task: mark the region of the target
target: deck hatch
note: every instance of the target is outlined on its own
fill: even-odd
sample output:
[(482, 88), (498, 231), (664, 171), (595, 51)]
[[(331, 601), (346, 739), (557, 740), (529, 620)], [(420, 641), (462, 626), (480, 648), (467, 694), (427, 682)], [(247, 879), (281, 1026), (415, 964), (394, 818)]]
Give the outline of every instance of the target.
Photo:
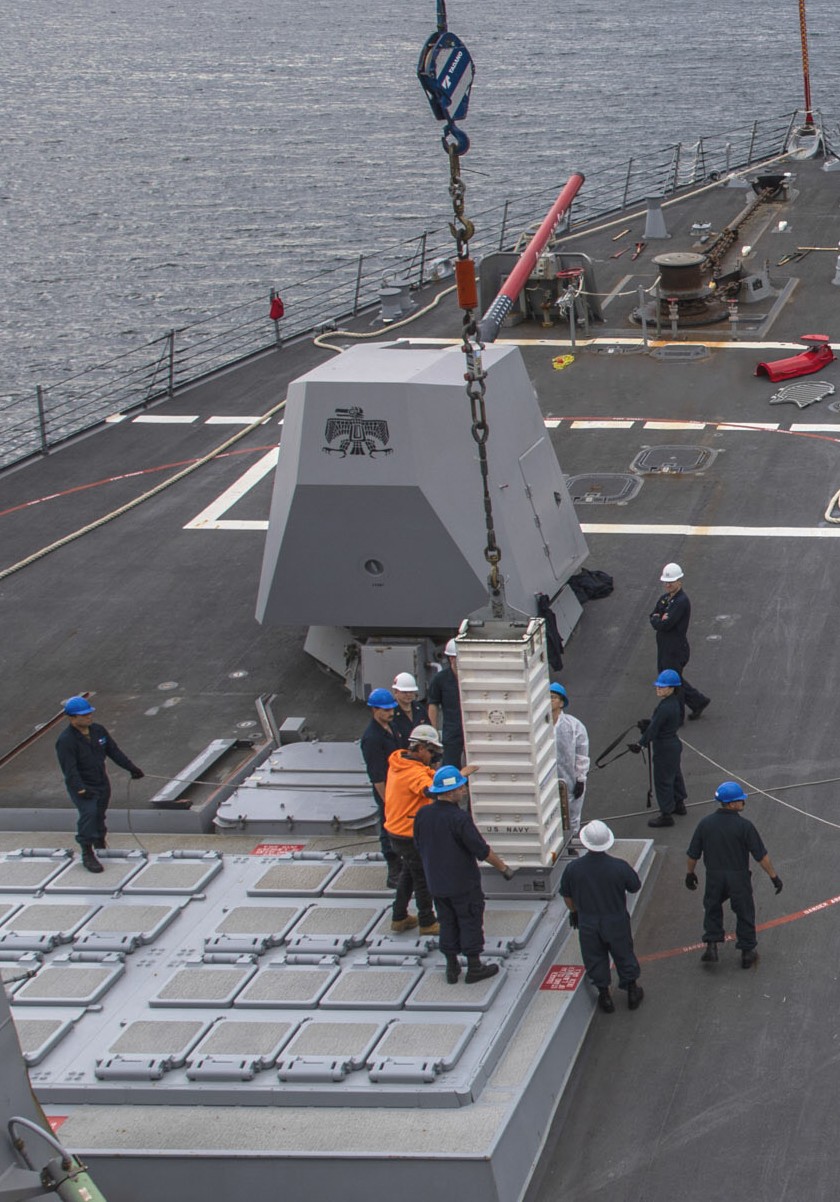
[(146, 853), (139, 851), (125, 851), (114, 849), (98, 851), (97, 855), (103, 867), (103, 872), (94, 877), (83, 867), (80, 860), (72, 860), (61, 874), (51, 881), (46, 888), (46, 893), (91, 894), (112, 894), (118, 890), (124, 889), (129, 880), (140, 872), (147, 862)]
[(325, 896), (368, 896), (379, 895), (390, 896), (392, 892), (386, 887), (387, 865), (382, 861), (351, 862), (345, 865), (337, 875), (330, 882), (325, 890)]
[(0, 892), (31, 893), (44, 889), (48, 882), (57, 876), (72, 862), (70, 853), (63, 849), (55, 850), (23, 849), (0, 856)]
[(485, 948), (488, 952), (492, 950), (500, 950), (511, 951), (521, 949), (527, 945), (545, 912), (544, 908), (540, 910), (499, 906), (491, 903), (486, 909), (484, 918)]
[(575, 476), (568, 479), (568, 486), (571, 498), (574, 504), (625, 504), (634, 498), (641, 489), (642, 482), (639, 477), (624, 473), (592, 473)]
[(338, 872), (341, 866), (340, 861), (318, 862), (289, 860), (272, 864), (247, 891), (248, 896), (266, 896), (319, 895), (327, 884)]
[(186, 895), (200, 892), (222, 869), (222, 860), (219, 853), (186, 853), (162, 853), (150, 861), (123, 889), (128, 894), (146, 894), (153, 893)]
[(501, 966), (498, 974), (486, 980), (469, 985), (465, 985), (463, 975), (454, 987), (447, 983), (442, 965), (440, 971), (428, 971), (404, 1005), (406, 1010), (439, 1010), (449, 1013), (453, 1011), (487, 1011), (506, 980), (506, 970)]
[(281, 944), (291, 928), (304, 912), (300, 906), (267, 906), (237, 906), (227, 913), (217, 926), (214, 934), (205, 938), (205, 951), (262, 955), (268, 950)]
[(278, 1076), (281, 1081), (315, 1082), (341, 1082), (350, 1072), (363, 1069), (373, 1048), (384, 1032), (385, 1024), (377, 1022), (348, 1022), (314, 1019), (304, 1025), (287, 1046), (277, 1066)]
[(348, 969), (342, 973), (320, 1001), (319, 1007), (323, 1009), (401, 1009), (409, 995), (423, 976), (423, 969), (418, 966), (375, 966), (362, 964)]
[(362, 946), (374, 925), (382, 919), (384, 912), (382, 906), (324, 905), (316, 904), (309, 908), (291, 932), (288, 940), (289, 952), (323, 955), (345, 955), (350, 948)]
[(374, 1050), (370, 1059), (368, 1073), (370, 1080), (375, 1082), (416, 1084), (431, 1083), (438, 1074), (452, 1069), (460, 1058), (480, 1021), (480, 1016), (474, 1013), (458, 1021), (434, 1021), (432, 1015), (422, 1021), (401, 1018), (392, 1024)]
[(632, 462), (631, 471), (647, 474), (684, 474), (701, 471), (711, 465), (718, 453), (714, 450), (700, 446), (684, 445), (662, 445), (648, 447), (641, 451)]
[(40, 951), (47, 952), (59, 945), (71, 942), (75, 934), (95, 913), (99, 907), (95, 905), (73, 905), (36, 902), (24, 907), (12, 916), (0, 933), (0, 950)]
[(249, 1081), (259, 1072), (264, 1071), (274, 1065), (284, 1045), (297, 1028), (296, 1022), (254, 1022), (224, 1021), (213, 1028), (195, 1050), (189, 1061), (186, 1073), (188, 1079), (198, 1081)]
[(202, 1020), (140, 1020), (129, 1025), (109, 1048), (109, 1055), (96, 1062), (95, 1075), (100, 1080), (132, 1081), (159, 1080), (166, 1072), (183, 1066), (189, 1053), (208, 1028), (208, 1023)]
[(275, 962), (264, 967), (235, 1000), (235, 1007), (280, 1008), (313, 1008), (318, 1005), (319, 1000), (339, 974), (340, 970), (332, 961), (321, 965), (288, 965), (282, 962)]
[(156, 1007), (228, 1007), (243, 987), (257, 971), (256, 965), (249, 963), (238, 965), (223, 966), (217, 965), (198, 965), (185, 967), (177, 971), (163, 986), (157, 994), (149, 999), (149, 1006)]
[(102, 907), (75, 937), (74, 944), (77, 950), (116, 951), (128, 954), (140, 946), (154, 942), (181, 912), (182, 906), (142, 904), (127, 902), (119, 902)]
[(69, 956), (56, 959), (46, 966), (33, 978), (16, 990), (11, 999), (13, 1005), (44, 1005), (89, 1006), (94, 1005), (108, 992), (125, 970), (123, 963), (114, 957), (104, 957), (101, 964), (71, 963)]
[(18, 1016), (15, 1020), (15, 1027), (26, 1064), (31, 1067), (39, 1064), (73, 1027), (75, 1023), (83, 1014), (81, 1010), (69, 1017), (56, 1016), (48, 1017)]

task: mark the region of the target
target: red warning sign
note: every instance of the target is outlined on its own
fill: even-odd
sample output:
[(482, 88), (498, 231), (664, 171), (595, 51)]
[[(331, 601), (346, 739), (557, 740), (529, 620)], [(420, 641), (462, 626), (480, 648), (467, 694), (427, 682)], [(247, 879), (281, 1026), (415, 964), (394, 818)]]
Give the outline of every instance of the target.
[(68, 1116), (64, 1115), (58, 1115), (56, 1116), (46, 1116), (51, 1130), (54, 1134), (59, 1129), (67, 1119)]
[(306, 844), (278, 843), (261, 843), (254, 848), (250, 854), (255, 856), (272, 857), (303, 850)]
[(584, 969), (581, 965), (552, 965), (540, 986), (540, 990), (559, 991), (574, 991), (583, 977)]

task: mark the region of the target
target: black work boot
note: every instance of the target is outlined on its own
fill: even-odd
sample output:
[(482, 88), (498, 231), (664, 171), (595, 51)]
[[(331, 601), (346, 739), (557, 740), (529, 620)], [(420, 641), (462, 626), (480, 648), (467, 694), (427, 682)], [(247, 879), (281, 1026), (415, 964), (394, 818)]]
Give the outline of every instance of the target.
[(741, 961), (741, 968), (746, 969), (753, 967), (758, 961), (758, 952), (754, 949), (747, 950), (742, 950)]
[(465, 978), (465, 984), (472, 984), (491, 977), (497, 974), (499, 970), (498, 964), (494, 963), (491, 964), (482, 962), (479, 956), (468, 956), (467, 972)]
[(106, 838), (103, 836), (102, 838), (94, 840), (92, 847), (97, 850), (103, 850), (107, 848)]
[(609, 987), (603, 987), (598, 989), (598, 1004), (601, 1010), (606, 1013), (614, 1013), (615, 1007), (611, 995)]
[(458, 980), (461, 974), (461, 967), (459, 958), (457, 954), (446, 954), (446, 981), (450, 984), (455, 984)]
[(708, 963), (717, 962), (719, 958), (718, 954), (717, 943), (712, 941), (706, 941), (706, 949), (701, 956), (701, 962)]
[(632, 1011), (637, 1009), (643, 1000), (644, 994), (643, 989), (639, 986), (637, 981), (630, 981), (627, 987), (628, 1009)]
[(92, 873), (101, 873), (104, 871), (103, 866), (96, 857), (92, 845), (88, 844), (82, 847), (82, 851), (81, 862), (85, 869)]
[(674, 826), (674, 819), (671, 814), (661, 813), (656, 817), (650, 819), (647, 824), (650, 827), (654, 828), (669, 827)]

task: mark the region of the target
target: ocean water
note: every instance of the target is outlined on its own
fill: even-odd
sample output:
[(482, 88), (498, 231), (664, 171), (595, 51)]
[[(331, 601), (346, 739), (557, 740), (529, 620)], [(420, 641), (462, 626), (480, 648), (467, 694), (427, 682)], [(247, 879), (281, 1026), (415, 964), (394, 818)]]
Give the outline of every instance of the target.
[[(415, 75), (418, 52), (435, 26), (435, 0), (179, 0), (28, 0), (4, 5), (0, 50), (5, 116), (0, 132), (0, 396), (30, 396), (37, 382), (48, 387), (80, 368), (316, 272), (324, 264), (444, 225), (448, 211), (448, 165), (435, 122)], [(572, 169), (588, 172), (636, 153), (791, 111), (802, 103), (798, 4), (793, 0), (709, 0), (704, 4), (564, 0), (448, 0), (448, 25), (469, 47), (478, 68), (466, 128), (473, 146), (463, 160), (467, 213), (478, 213), (520, 192), (559, 187)], [(814, 105), (830, 112), (840, 57), (834, 0), (810, 0), (808, 13)]]

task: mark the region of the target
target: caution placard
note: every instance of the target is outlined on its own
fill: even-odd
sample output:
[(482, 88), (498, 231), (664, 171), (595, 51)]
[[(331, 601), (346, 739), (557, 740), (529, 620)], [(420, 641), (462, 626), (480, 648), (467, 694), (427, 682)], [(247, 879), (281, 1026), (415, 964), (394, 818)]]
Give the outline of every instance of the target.
[(551, 966), (540, 986), (540, 990), (559, 991), (574, 991), (584, 975), (584, 970), (583, 966), (558, 964)]
[(256, 856), (270, 857), (277, 856), (303, 850), (306, 844), (278, 843), (259, 843), (249, 854)]

